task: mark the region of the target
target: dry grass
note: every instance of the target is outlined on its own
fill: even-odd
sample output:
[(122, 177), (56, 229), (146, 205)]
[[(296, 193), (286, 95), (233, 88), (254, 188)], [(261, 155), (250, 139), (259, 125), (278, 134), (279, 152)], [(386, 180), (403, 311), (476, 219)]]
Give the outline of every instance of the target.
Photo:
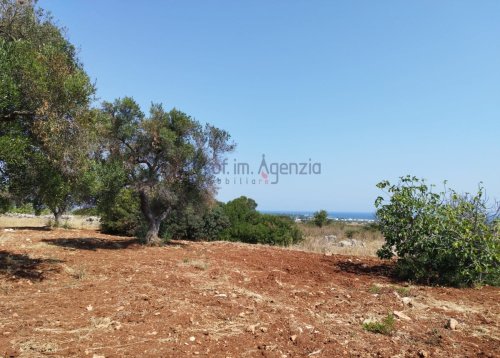
[[(31, 217), (15, 216), (0, 215), (0, 228), (43, 227), (51, 226), (53, 220), (53, 216), (35, 216)], [(64, 216), (61, 222), (61, 227), (71, 229), (99, 229), (100, 225), (99, 221), (87, 221), (88, 217), (82, 216), (71, 215), (69, 216)]]
[[(376, 256), (376, 252), (384, 244), (384, 239), (381, 233), (368, 224), (349, 223), (339, 222), (334, 222), (321, 228), (319, 227), (304, 223), (299, 225), (305, 240), (291, 247), (294, 249), (329, 254), (337, 254), (363, 256)], [(364, 244), (364, 246), (341, 247), (337, 245), (340, 241), (354, 239)], [(326, 236), (335, 235), (337, 239), (327, 239)]]

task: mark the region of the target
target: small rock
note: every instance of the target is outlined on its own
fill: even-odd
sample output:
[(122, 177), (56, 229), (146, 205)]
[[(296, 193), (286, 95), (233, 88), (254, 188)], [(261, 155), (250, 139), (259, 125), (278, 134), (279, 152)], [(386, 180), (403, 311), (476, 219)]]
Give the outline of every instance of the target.
[(86, 307), (87, 311), (92, 311), (93, 310), (93, 306), (91, 305), (89, 305)]
[(447, 322), (445, 326), (445, 328), (451, 329), (452, 330), (456, 330), (458, 325), (458, 321), (452, 318), (450, 318)]
[(429, 353), (428, 352), (424, 350), (420, 350), (418, 353), (418, 356), (422, 358), (426, 358), (429, 357)]
[(290, 340), (295, 343), (297, 339), (297, 335), (292, 335), (291, 337), (290, 335)]
[(193, 342), (197, 339), (193, 336), (191, 336), (190, 338), (189, 336), (189, 341), (192, 342)]
[(227, 295), (225, 294), (216, 294), (215, 297), (223, 298), (227, 298)]
[(266, 327), (262, 327), (260, 328), (261, 332), (266, 333), (268, 330), (268, 328)]
[(398, 311), (393, 311), (393, 314), (398, 318), (404, 320), (410, 321), (411, 319), (411, 318), (402, 312)]
[(409, 297), (404, 297), (401, 299), (404, 305), (408, 306), (412, 306), (412, 299)]

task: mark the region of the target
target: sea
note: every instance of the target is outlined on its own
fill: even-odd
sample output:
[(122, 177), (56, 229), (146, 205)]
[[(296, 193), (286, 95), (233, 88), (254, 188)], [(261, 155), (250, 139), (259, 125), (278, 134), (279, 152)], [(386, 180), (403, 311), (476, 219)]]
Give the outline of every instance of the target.
[[(374, 212), (352, 212), (332, 211), (328, 211), (328, 218), (333, 220), (346, 221), (351, 221), (370, 222), (375, 221), (376, 217)], [(314, 211), (286, 211), (275, 210), (271, 211), (260, 211), (263, 213), (275, 215), (289, 216), (295, 219), (310, 219), (314, 215)]]

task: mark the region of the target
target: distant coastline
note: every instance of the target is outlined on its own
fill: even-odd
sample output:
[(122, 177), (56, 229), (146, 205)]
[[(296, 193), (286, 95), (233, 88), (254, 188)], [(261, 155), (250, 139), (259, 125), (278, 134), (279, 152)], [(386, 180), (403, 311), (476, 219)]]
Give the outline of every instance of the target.
[[(370, 222), (375, 221), (376, 217), (374, 212), (352, 212), (332, 211), (328, 211), (328, 218), (333, 220), (346, 221), (359, 221)], [(276, 215), (282, 215), (289, 216), (295, 219), (309, 219), (314, 215), (314, 211), (299, 211), (261, 210), (260, 212), (267, 214)]]

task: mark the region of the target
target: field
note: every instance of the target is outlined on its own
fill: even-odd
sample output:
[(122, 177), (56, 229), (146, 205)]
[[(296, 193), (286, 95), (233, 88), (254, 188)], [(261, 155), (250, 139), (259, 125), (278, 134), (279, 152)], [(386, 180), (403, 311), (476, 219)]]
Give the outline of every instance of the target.
[[(326, 254), (340, 254), (345, 255), (368, 256), (376, 257), (377, 250), (383, 245), (384, 241), (383, 237), (379, 231), (371, 230), (371, 226), (357, 223), (334, 222), (334, 223), (321, 227), (316, 226), (303, 223), (298, 225), (303, 233), (304, 240), (291, 248), (295, 249)], [(340, 241), (353, 239), (362, 244), (362, 245), (349, 246), (343, 247), (339, 245)], [(326, 238), (333, 236), (336, 238), (334, 240)]]
[[(132, 238), (105, 235), (91, 229), (55, 230), (17, 225), (18, 229), (0, 229), (0, 353), (15, 357), (178, 357), (194, 356), (217, 357), (472, 357), (498, 357), (500, 353), (500, 290), (492, 287), (461, 289), (410, 285), (392, 278), (390, 264), (368, 256), (339, 255), (324, 249), (323, 245), (310, 246), (320, 252), (307, 252), (307, 245), (290, 249), (220, 242), (194, 242), (176, 241), (157, 248), (141, 246)], [(396, 315), (393, 330), (383, 334), (367, 331), (362, 324), (368, 320), (382, 321), (389, 313)], [(332, 232), (309, 232), (307, 243)], [(455, 329), (444, 328), (451, 317), (459, 323)]]

